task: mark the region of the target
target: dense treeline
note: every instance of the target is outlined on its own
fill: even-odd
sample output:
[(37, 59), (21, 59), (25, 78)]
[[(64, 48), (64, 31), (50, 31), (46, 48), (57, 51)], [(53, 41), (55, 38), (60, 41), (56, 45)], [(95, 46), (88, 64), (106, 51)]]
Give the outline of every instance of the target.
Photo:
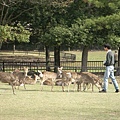
[[(15, 43), (15, 49), (18, 50), (30, 51), (34, 50), (43, 51), (45, 50), (43, 45), (39, 43), (38, 44), (26, 43), (21, 43), (17, 42), (19, 43)], [(61, 44), (61, 50), (64, 51), (69, 51), (70, 50), (71, 51), (82, 50), (83, 47), (81, 46), (74, 46), (76, 45), (72, 46), (69, 47), (63, 44), (62, 46)], [(9, 43), (11, 42), (7, 43), (3, 43), (1, 49), (2, 50), (13, 50), (14, 44), (13, 42)], [(103, 50), (103, 46), (99, 45), (95, 46), (93, 45), (92, 47), (92, 44), (89, 48), (89, 50)], [(50, 51), (54, 51), (53, 46), (52, 48), (51, 46)], [(112, 47), (114, 49), (118, 49), (116, 47)]]
[(82, 71), (86, 71), (83, 67), (87, 65), (88, 50), (95, 47), (97, 49), (101, 48), (104, 43), (108, 42), (112, 44), (113, 48), (119, 48), (120, 36), (120, 0), (113, 0), (109, 1), (103, 0), (0, 0), (0, 42), (3, 49), (2, 43), (7, 43), (8, 46), (11, 42), (19, 48), (18, 45), (22, 44), (29, 49), (33, 46), (38, 49), (42, 48), (46, 48), (46, 56), (47, 54), (46, 60), (48, 64), (49, 60), (49, 50), (54, 50), (55, 58), (55, 65), (60, 67), (60, 52), (61, 48), (64, 49), (68, 48), (75, 49), (83, 49), (82, 60)]

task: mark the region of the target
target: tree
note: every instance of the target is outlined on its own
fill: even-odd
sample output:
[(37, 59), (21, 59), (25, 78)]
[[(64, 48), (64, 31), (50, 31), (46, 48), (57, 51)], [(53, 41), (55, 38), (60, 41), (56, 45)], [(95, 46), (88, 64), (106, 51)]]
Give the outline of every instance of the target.
[[(48, 31), (44, 33), (43, 36), (45, 36), (44, 43), (46, 43), (50, 45), (54, 41), (61, 45), (64, 39), (68, 42), (66, 43), (70, 45), (76, 44), (80, 46), (83, 46), (82, 67), (82, 71), (86, 71), (88, 51), (90, 46), (92, 45), (99, 44), (101, 45), (106, 42), (109, 42), (113, 44), (119, 44), (118, 38), (119, 38), (118, 32), (119, 28), (116, 26), (120, 24), (119, 23), (118, 18), (119, 20), (119, 2), (118, 0), (114, 1), (109, 1), (111, 2), (105, 1), (101, 1), (95, 0), (97, 1), (91, 0), (85, 1), (73, 0), (69, 5), (64, 8), (62, 7), (62, 10), (66, 11), (61, 14), (65, 16), (59, 17), (60, 20), (55, 23), (57, 24), (50, 24), (54, 26), (48, 28), (51, 28), (46, 30)], [(70, 30), (71, 28), (71, 35), (73, 36), (67, 40), (65, 39), (69, 37), (66, 37), (67, 33), (70, 33), (67, 31), (63, 36), (63, 29), (61, 30), (62, 32), (56, 30), (59, 28), (56, 26), (61, 26), (62, 24), (62, 28), (69, 28), (67, 29)], [(52, 15), (51, 17), (52, 19), (54, 18), (58, 19), (56, 17)], [(58, 12), (58, 14), (61, 9), (57, 9)], [(53, 12), (51, 11), (51, 13), (55, 13)], [(52, 44), (55, 45), (55, 44), (56, 43)]]
[[(71, 23), (73, 23), (71, 29), (73, 31), (75, 43), (83, 46), (82, 63), (82, 70), (80, 71), (87, 71), (87, 61), (88, 49), (91, 45), (98, 44), (102, 45), (103, 43), (108, 42), (114, 45), (114, 47), (116, 43), (118, 45), (120, 41), (119, 40), (119, 26), (118, 26), (120, 23), (119, 18), (120, 20), (120, 12), (119, 14), (120, 5), (118, 0), (110, 2), (102, 1), (99, 2), (98, 0), (94, 1), (95, 0), (88, 0), (88, 2), (83, 3), (81, 1), (77, 1), (72, 7), (75, 9), (72, 9), (72, 14), (73, 12), (75, 13), (77, 12), (78, 14), (83, 12), (84, 13), (81, 17), (75, 16), (76, 19)], [(81, 9), (79, 13), (79, 11), (76, 11), (76, 7), (80, 8)], [(75, 8), (73, 7), (74, 5), (75, 7)], [(80, 4), (82, 3), (82, 5)], [(78, 8), (77, 10), (79, 10)]]
[[(101, 45), (106, 42), (110, 42), (112, 44), (116, 47), (120, 46), (119, 45), (120, 37), (120, 31), (119, 33), (120, 25), (120, 20), (119, 22), (120, 16), (120, 4), (119, 0), (110, 1), (102, 0), (62, 0), (58, 1), (54, 0), (18, 0), (20, 1), (14, 0), (3, 0), (5, 1), (1, 1), (0, 8), (1, 15), (0, 22), (1, 25), (4, 26), (8, 24), (8, 26), (15, 27), (20, 23), (23, 26), (28, 29), (32, 32), (31, 38), (35, 38), (38, 40), (31, 39), (31, 42), (38, 43), (36, 42), (42, 43), (45, 47), (46, 45), (48, 51), (49, 51), (49, 47), (54, 47), (58, 54), (60, 49), (61, 44), (65, 43), (66, 45), (70, 46), (77, 45), (83, 48), (82, 61), (82, 71), (87, 71), (87, 61), (88, 51), (90, 46), (98, 44)], [(56, 52), (54, 52), (55, 54), (55, 65), (58, 66), (60, 61), (56, 62), (58, 59), (59, 61), (59, 55), (57, 56)], [(49, 57), (46, 57), (46, 60), (49, 61)], [(19, 39), (16, 37), (14, 37), (14, 39)], [(58, 47), (59, 49), (58, 51), (57, 49)], [(47, 51), (47, 55), (49, 55)]]
[(12, 41), (18, 40), (16, 41), (21, 42), (29, 42), (29, 40), (30, 32), (28, 30), (24, 30), (26, 29), (22, 26), (20, 25), (22, 24), (19, 24), (15, 27), (14, 27), (6, 25), (5, 26), (1, 25), (0, 26), (0, 47), (1, 47), (3, 42), (6, 42), (11, 40)]
[[(37, 36), (38, 40), (38, 42), (42, 43), (46, 48), (47, 51), (45, 52), (47, 53), (46, 55), (47, 67), (48, 69), (49, 67), (49, 56), (48, 57), (47, 55), (49, 55), (49, 50), (50, 47), (54, 47), (55, 63), (56, 66), (60, 64), (60, 55), (57, 55), (60, 54), (60, 51), (56, 49), (61, 47), (60, 46), (64, 39), (62, 35), (62, 39), (59, 38), (61, 38), (61, 34), (58, 35), (57, 29), (60, 29), (59, 25), (60, 26), (65, 25), (65, 21), (63, 15), (64, 17), (65, 11), (65, 6), (66, 6), (72, 2), (68, 0), (67, 1), (61, 0), (62, 1), (50, 0), (43, 0), (43, 2), (39, 2), (35, 8), (33, 14), (30, 15), (33, 15), (33, 19), (31, 19), (31, 24), (33, 32), (33, 36)], [(58, 40), (53, 35), (57, 34)], [(58, 54), (56, 54), (56, 50), (57, 52)], [(57, 33), (54, 32), (56, 31)], [(61, 32), (62, 34), (62, 31)], [(53, 32), (55, 33), (52, 33)]]
[(25, 27), (22, 27), (24, 26), (20, 24), (20, 23), (21, 22), (16, 19), (23, 13), (29, 10), (29, 9), (20, 10), (22, 11), (18, 14), (15, 14), (17, 9), (19, 8), (19, 4), (21, 4), (22, 0), (19, 1), (15, 0), (2, 0), (4, 1), (0, 1), (0, 44), (1, 44), (0, 46), (2, 46), (2, 43), (5, 42), (9, 41), (9, 40), (13, 41), (17, 40), (19, 42), (29, 42), (30, 33), (28, 29), (27, 31)]
[(49, 33), (45, 33), (45, 34), (42, 39), (43, 39), (45, 43), (44, 44), (48, 46), (51, 45), (54, 47), (54, 55), (55, 63), (54, 61), (55, 67), (55, 71), (57, 71), (57, 67), (61, 66), (60, 65), (60, 47), (62, 43), (67, 44), (69, 44), (70, 39), (71, 41), (72, 36), (73, 36), (71, 31), (69, 30), (70, 29), (63, 26), (56, 26), (58, 27), (54, 27), (50, 29)]

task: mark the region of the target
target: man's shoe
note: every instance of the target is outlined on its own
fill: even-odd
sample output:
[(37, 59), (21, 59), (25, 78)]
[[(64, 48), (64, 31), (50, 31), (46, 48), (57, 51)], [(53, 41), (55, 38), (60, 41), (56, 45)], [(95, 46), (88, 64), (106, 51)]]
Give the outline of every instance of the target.
[(118, 90), (117, 88), (115, 92), (118, 93), (119, 92), (119, 88)]
[(101, 93), (106, 93), (106, 90), (102, 89), (104, 90), (98, 91)]

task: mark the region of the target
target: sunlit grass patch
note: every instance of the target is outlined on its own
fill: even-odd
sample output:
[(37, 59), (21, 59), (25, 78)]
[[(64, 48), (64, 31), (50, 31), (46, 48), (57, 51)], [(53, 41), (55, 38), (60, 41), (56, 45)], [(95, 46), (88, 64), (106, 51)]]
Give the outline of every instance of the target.
[(120, 101), (119, 103), (120, 97), (119, 93), (114, 93), (114, 89), (113, 84), (109, 84), (108, 92), (106, 93), (99, 93), (97, 88), (95, 86), (94, 91), (95, 92), (91, 92), (91, 89), (85, 92), (76, 92), (78, 91), (73, 92), (73, 87), (71, 84), (70, 88), (70, 92), (62, 92), (62, 90), (61, 86), (55, 86), (53, 90), (55, 91), (51, 92), (51, 90), (50, 92), (51, 86), (44, 85), (43, 91), (40, 91), (40, 87), (39, 83), (38, 83), (34, 85), (26, 85), (26, 90), (22, 87), (21, 86), (19, 90), (16, 89), (16, 95), (13, 95), (12, 92), (11, 86), (7, 85), (9, 84), (0, 83), (0, 120), (11, 120), (15, 119), (16, 120), (45, 120), (74, 120), (72, 119), (79, 120), (108, 120), (113, 120), (113, 116), (115, 120), (116, 120), (120, 119), (119, 112), (120, 114)]

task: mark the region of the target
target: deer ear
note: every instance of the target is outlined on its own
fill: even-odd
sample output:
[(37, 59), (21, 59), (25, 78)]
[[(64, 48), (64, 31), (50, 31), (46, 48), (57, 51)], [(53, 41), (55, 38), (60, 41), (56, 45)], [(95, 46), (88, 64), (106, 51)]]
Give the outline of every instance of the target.
[(39, 70), (38, 69), (38, 73), (42, 74), (43, 73)]
[(18, 69), (13, 70), (16, 72), (20, 72), (20, 70)]

